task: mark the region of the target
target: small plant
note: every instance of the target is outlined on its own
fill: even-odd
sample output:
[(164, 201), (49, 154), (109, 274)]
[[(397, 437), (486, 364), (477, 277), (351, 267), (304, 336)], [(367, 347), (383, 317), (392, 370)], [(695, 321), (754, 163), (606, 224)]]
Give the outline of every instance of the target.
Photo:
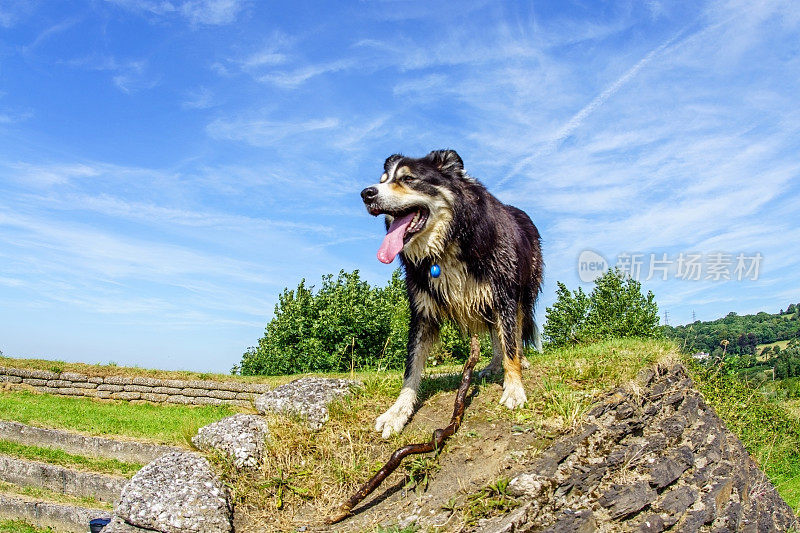
[(295, 478), (306, 476), (311, 472), (306, 471), (298, 472), (293, 474), (285, 475), (282, 469), (278, 467), (277, 475), (270, 477), (263, 486), (272, 491), (275, 497), (275, 505), (276, 509), (281, 510), (284, 504), (283, 495), (286, 490), (302, 498), (311, 498), (310, 490), (295, 485)]
[(56, 374), (60, 374), (63, 370), (63, 366), (59, 365), (52, 365), (47, 369)]
[(416, 491), (424, 491), (427, 489), (431, 476), (439, 470), (440, 466), (436, 457), (418, 457), (408, 461), (405, 466), (408, 481), (404, 487), (407, 490), (413, 489)]
[(488, 485), (477, 493), (469, 495), (466, 500), (463, 511), (464, 519), (467, 525), (473, 525), (480, 519), (507, 512), (517, 507), (520, 504), (508, 494), (507, 489), (510, 479), (504, 477), (497, 480), (494, 484)]

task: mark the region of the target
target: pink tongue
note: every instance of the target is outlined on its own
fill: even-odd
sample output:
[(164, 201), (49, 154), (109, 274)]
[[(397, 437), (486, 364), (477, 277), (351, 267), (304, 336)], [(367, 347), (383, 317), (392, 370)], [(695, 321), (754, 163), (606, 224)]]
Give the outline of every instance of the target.
[(401, 218), (395, 218), (391, 224), (383, 241), (377, 253), (378, 260), (386, 264), (391, 263), (404, 246), (404, 238), (406, 230), (416, 215), (415, 211)]

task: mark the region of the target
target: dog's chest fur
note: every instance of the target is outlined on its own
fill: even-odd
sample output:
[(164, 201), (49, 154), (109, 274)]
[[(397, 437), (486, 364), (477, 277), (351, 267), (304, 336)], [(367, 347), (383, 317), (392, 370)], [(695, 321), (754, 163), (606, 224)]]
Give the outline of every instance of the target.
[(491, 320), (490, 312), (493, 302), (493, 294), (491, 286), (487, 281), (480, 281), (470, 274), (466, 264), (457, 258), (452, 247), (437, 261), (442, 271), (438, 278), (427, 276), (427, 284), (421, 287), (416, 296), (418, 309), (425, 316), (435, 318), (446, 316), (453, 320), (463, 328), (471, 332), (479, 332), (487, 329), (487, 321)]

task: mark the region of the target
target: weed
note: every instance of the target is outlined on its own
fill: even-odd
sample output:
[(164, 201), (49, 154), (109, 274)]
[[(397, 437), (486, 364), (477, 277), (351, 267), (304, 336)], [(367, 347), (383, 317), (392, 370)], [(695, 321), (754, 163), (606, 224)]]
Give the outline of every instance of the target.
[(507, 493), (507, 487), (509, 482), (509, 478), (500, 478), (493, 484), (488, 485), (476, 493), (471, 494), (467, 496), (462, 512), (464, 520), (467, 525), (474, 525), (479, 519), (488, 517), (507, 512), (517, 507), (520, 503)]
[(432, 475), (439, 471), (440, 467), (437, 457), (424, 456), (420, 456), (409, 460), (404, 465), (407, 477), (407, 481), (404, 487), (407, 490), (413, 489), (418, 492), (423, 492), (427, 490), (430, 479)]

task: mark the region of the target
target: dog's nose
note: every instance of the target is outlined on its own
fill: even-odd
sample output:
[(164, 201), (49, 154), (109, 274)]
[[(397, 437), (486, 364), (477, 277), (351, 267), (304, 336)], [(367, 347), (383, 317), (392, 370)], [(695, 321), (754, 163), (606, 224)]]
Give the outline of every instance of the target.
[(370, 202), (374, 200), (378, 195), (378, 188), (374, 187), (368, 187), (361, 191), (361, 195), (364, 202)]

